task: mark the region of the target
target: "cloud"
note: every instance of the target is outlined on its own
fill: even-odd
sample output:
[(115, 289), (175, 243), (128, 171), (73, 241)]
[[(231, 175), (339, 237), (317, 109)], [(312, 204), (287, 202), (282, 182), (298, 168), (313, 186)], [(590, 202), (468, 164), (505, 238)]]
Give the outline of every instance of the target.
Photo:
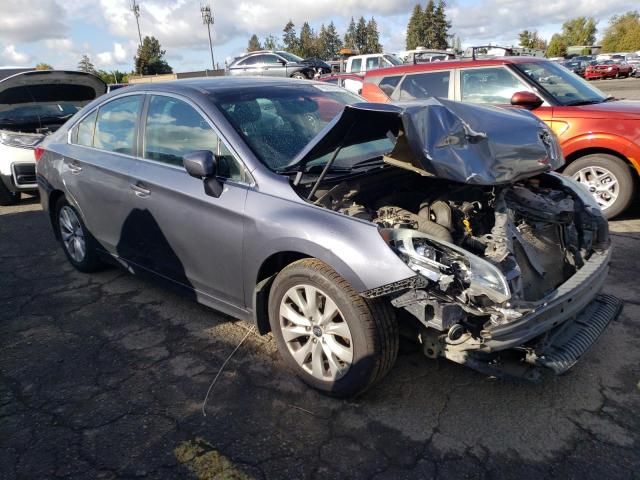
[(15, 45), (11, 44), (5, 47), (0, 53), (0, 57), (4, 60), (11, 64), (19, 65), (23, 65), (28, 63), (32, 59), (29, 55), (16, 51)]
[(113, 50), (99, 53), (96, 56), (96, 66), (104, 68), (109, 67), (113, 67), (118, 65), (122, 65), (126, 63), (130, 63), (130, 58), (133, 55), (129, 55), (126, 48), (120, 43), (113, 43)]
[(45, 46), (49, 49), (54, 50), (58, 52), (65, 52), (72, 51), (74, 47), (72, 40), (68, 38), (63, 38), (59, 39), (49, 39), (45, 40)]
[(13, 6), (5, 5), (0, 16), (0, 37), (13, 43), (24, 42), (31, 42), (54, 38), (61, 38), (67, 35), (68, 27), (65, 21), (65, 11), (55, 0), (23, 0)]

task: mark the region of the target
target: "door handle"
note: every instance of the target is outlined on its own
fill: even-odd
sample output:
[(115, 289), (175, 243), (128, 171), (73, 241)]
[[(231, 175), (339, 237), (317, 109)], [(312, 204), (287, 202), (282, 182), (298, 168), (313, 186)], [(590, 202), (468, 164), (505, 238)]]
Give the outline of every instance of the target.
[(152, 191), (144, 187), (139, 184), (132, 184), (130, 187), (138, 197), (143, 198), (150, 196), (151, 192)]
[(76, 162), (73, 162), (68, 165), (68, 167), (72, 174), (78, 174), (82, 171), (82, 167)]

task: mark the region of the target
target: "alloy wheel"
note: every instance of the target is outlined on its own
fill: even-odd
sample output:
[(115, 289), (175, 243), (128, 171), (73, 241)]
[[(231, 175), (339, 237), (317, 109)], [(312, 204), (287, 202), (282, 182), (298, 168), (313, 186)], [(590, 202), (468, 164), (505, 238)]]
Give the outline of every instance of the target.
[(611, 171), (599, 166), (590, 166), (578, 170), (573, 176), (573, 178), (583, 184), (595, 198), (600, 207), (604, 210), (612, 206), (616, 201), (620, 193), (620, 188), (618, 180)]
[(334, 301), (324, 292), (314, 286), (302, 284), (290, 288), (281, 299), (279, 318), (282, 336), (292, 357), (303, 370), (320, 380), (334, 381), (344, 376), (351, 366), (353, 359), (353, 341), (349, 327)]
[(66, 205), (60, 209), (58, 221), (61, 237), (66, 250), (71, 258), (78, 263), (84, 260), (86, 253), (86, 244), (84, 235), (80, 221), (75, 211), (70, 206)]

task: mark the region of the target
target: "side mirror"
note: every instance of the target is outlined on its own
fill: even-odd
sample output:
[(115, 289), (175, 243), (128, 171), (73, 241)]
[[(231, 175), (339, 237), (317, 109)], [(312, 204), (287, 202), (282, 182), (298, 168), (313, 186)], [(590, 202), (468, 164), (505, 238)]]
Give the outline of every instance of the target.
[(210, 196), (217, 198), (222, 194), (223, 188), (223, 184), (216, 178), (218, 167), (217, 157), (210, 150), (197, 150), (183, 156), (183, 164), (188, 174), (193, 177), (203, 180), (205, 193)]
[(284, 66), (284, 65), (288, 64), (286, 63), (288, 62), (283, 59), (278, 59), (278, 63), (279, 63)]
[(528, 91), (521, 91), (513, 94), (510, 101), (511, 105), (523, 107), (530, 110), (536, 109), (542, 105), (543, 100), (539, 98), (536, 94)]

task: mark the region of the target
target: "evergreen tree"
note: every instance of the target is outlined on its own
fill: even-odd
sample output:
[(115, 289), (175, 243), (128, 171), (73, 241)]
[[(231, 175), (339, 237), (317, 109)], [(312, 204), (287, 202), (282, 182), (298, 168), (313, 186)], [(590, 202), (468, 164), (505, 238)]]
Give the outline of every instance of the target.
[(78, 70), (84, 72), (89, 73), (96, 74), (97, 72), (94, 65), (91, 61), (90, 57), (86, 54), (83, 54), (78, 64)]
[(434, 47), (438, 49), (444, 50), (448, 48), (448, 31), (452, 24), (447, 20), (445, 11), (446, 5), (444, 0), (439, 0), (438, 4), (435, 10), (433, 18), (434, 38)]
[(418, 4), (416, 4), (409, 19), (406, 32), (406, 50), (412, 50), (419, 46), (421, 41), (422, 41), (421, 34), (423, 11), (421, 6)]
[(382, 53), (382, 47), (379, 42), (379, 34), (377, 26), (377, 23), (373, 17), (366, 23), (366, 35), (365, 48), (363, 53), (369, 54), (378, 53)]
[(360, 53), (364, 53), (367, 47), (367, 24), (365, 19), (361, 16), (356, 26), (355, 33), (355, 46)]
[(437, 36), (435, 22), (436, 8), (433, 0), (429, 0), (423, 14), (419, 32), (421, 40), (421, 45), (427, 48), (437, 48)]
[(329, 60), (338, 56), (339, 51), (342, 47), (342, 42), (332, 20), (326, 28), (323, 24), (321, 27), (319, 37), (319, 50), (322, 58)]
[(356, 49), (356, 24), (352, 16), (350, 23), (344, 36), (344, 48)]
[(297, 54), (299, 50), (299, 45), (294, 23), (290, 19), (283, 30), (283, 45), (285, 50), (291, 53)]
[(143, 75), (165, 74), (173, 72), (171, 67), (167, 63), (164, 58), (166, 51), (161, 49), (159, 41), (154, 37), (145, 36), (142, 45), (138, 46), (137, 54), (134, 58), (135, 61), (136, 71)]
[(318, 51), (317, 45), (318, 43), (316, 35), (312, 28), (310, 26), (308, 22), (304, 22), (303, 26), (301, 27), (299, 43), (299, 52), (298, 54), (304, 58), (316, 57), (320, 55)]
[(263, 43), (264, 49), (269, 50), (279, 50), (280, 46), (278, 45), (276, 37), (270, 34), (266, 37), (265, 38)]
[(258, 38), (257, 35), (253, 34), (250, 38), (248, 43), (247, 52), (252, 52), (260, 50), (262, 50), (262, 47)]

